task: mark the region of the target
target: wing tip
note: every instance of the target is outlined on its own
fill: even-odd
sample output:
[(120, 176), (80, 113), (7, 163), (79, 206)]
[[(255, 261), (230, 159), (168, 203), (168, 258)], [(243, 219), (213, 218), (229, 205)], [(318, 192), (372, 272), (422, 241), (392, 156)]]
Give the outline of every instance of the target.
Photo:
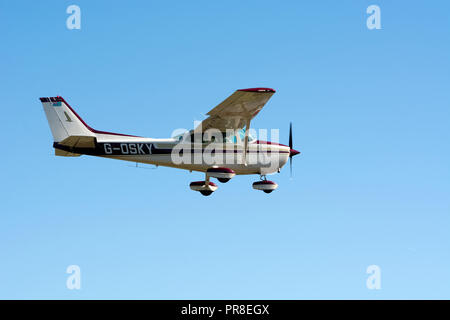
[(277, 92), (274, 89), (270, 88), (264, 88), (260, 87), (258, 88), (254, 88), (240, 89), (236, 91), (253, 92), (257, 92), (266, 93), (268, 92), (273, 93)]

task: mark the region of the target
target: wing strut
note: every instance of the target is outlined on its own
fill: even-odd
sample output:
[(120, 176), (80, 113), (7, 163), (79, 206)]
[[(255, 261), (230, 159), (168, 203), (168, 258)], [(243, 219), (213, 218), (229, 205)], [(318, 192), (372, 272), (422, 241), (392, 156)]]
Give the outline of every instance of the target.
[(243, 163), (246, 167), (247, 164), (247, 160), (246, 162), (248, 143), (248, 138), (250, 126), (250, 118), (247, 118), (246, 121), (246, 127), (244, 141), (243, 158)]

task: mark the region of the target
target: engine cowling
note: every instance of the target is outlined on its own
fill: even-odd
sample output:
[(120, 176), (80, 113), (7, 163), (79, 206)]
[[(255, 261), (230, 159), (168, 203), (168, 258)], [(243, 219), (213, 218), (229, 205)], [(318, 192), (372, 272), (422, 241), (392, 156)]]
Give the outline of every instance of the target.
[(220, 182), (224, 183), (229, 181), (229, 180), (235, 176), (235, 172), (231, 169), (222, 167), (217, 167), (219, 168), (211, 168), (207, 169), (207, 175), (211, 177), (217, 178)]
[(262, 180), (264, 181), (258, 181), (253, 183), (253, 188), (257, 190), (261, 190), (265, 192), (266, 193), (270, 193), (276, 189), (277, 189), (278, 185), (275, 182), (267, 180)]

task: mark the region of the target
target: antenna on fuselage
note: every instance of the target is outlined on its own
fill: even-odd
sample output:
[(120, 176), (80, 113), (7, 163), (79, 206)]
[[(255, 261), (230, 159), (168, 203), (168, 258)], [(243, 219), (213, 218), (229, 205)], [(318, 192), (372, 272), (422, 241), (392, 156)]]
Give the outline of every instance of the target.
[(154, 170), (158, 168), (158, 165), (154, 165), (154, 167), (145, 167), (139, 166), (139, 164), (137, 161), (135, 165), (127, 165), (127, 167), (130, 167), (139, 169)]

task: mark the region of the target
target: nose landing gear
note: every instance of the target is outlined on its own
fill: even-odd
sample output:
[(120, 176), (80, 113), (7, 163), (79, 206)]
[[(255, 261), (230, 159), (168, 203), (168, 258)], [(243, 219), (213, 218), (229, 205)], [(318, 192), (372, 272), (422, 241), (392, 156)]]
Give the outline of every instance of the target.
[(275, 182), (267, 180), (265, 175), (262, 175), (261, 177), (261, 181), (254, 182), (252, 186), (255, 190), (261, 190), (265, 192), (266, 193), (270, 193), (274, 191), (279, 186)]

